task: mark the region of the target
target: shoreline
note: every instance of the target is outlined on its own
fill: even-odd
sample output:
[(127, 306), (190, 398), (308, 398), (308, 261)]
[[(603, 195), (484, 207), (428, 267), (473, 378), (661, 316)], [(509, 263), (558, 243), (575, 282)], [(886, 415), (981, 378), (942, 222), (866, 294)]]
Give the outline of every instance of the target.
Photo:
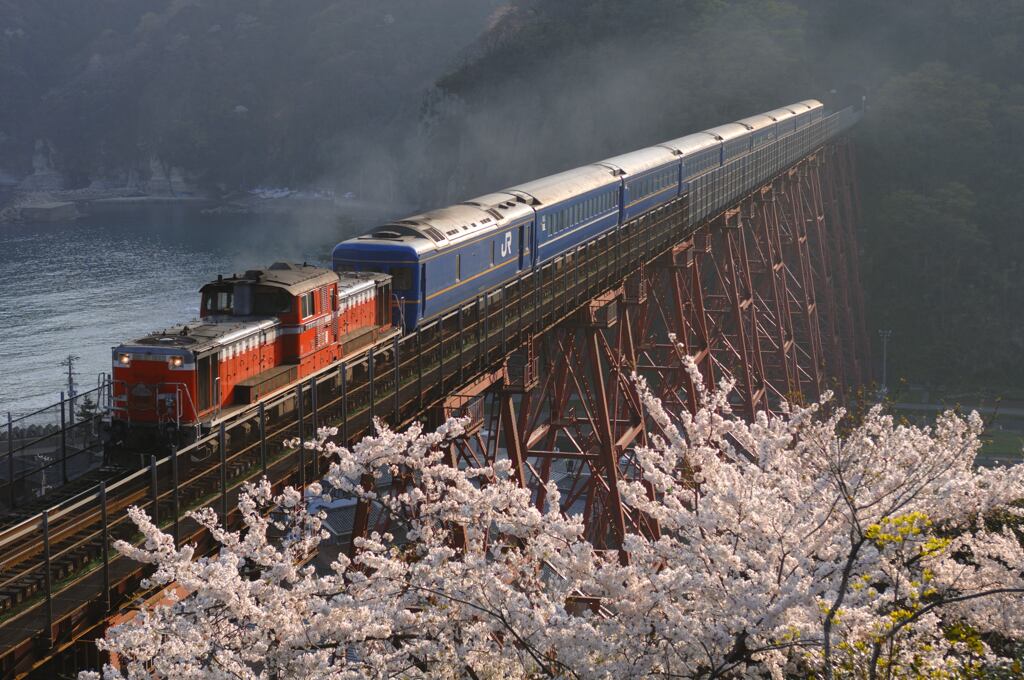
[(334, 198), (291, 195), (270, 198), (257, 195), (238, 195), (219, 199), (191, 194), (184, 195), (148, 194), (130, 189), (97, 190), (83, 189), (13, 194), (5, 205), (0, 205), (0, 224), (39, 223), (69, 221), (95, 216), (142, 208), (181, 208), (198, 211), (204, 215), (214, 216), (279, 215), (303, 213), (318, 217), (345, 216), (371, 217), (392, 216), (405, 209), (353, 198)]

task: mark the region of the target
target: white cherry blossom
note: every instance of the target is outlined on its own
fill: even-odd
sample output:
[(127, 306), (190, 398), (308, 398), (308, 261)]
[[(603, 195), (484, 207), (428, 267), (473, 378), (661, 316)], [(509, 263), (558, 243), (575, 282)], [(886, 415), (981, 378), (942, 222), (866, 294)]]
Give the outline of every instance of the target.
[[(387, 513), (391, 533), (358, 538), (354, 558), (339, 556), (330, 574), (317, 574), (305, 561), (322, 537), (321, 518), (307, 513), (301, 492), (291, 488), (274, 497), (266, 480), (247, 488), (240, 501), (243, 531), (224, 531), (210, 510), (195, 513), (221, 546), (215, 555), (197, 558), (191, 546), (178, 548), (138, 509), (130, 514), (146, 539), (141, 547), (118, 543), (121, 553), (154, 566), (151, 584), (174, 584), (188, 596), (109, 630), (99, 646), (115, 654), (120, 666), (102, 671), (107, 678), (328, 678), (407, 677), (495, 678), (756, 677), (892, 678), (1019, 674), (1024, 631), (1024, 556), (1020, 500), (1024, 498), (1024, 466), (974, 469), (983, 424), (977, 414), (943, 413), (932, 427), (905, 426), (876, 406), (855, 423), (828, 397), (807, 407), (783, 405), (778, 415), (761, 413), (749, 424), (729, 412), (729, 383), (699, 393), (699, 412), (669, 415), (637, 377), (654, 432), (651, 446), (632, 451), (641, 477), (619, 482), (622, 503), (658, 522), (659, 536), (628, 534), (618, 554), (597, 550), (587, 540), (581, 517), (558, 513), (559, 489), (549, 483), (543, 511), (516, 483), (508, 460), (479, 468), (453, 468), (445, 450), (466, 424), (454, 419), (432, 433), (415, 426), (400, 434), (384, 428), (349, 449), (331, 443), (338, 431), (326, 428), (311, 446), (333, 460), (325, 481)], [(690, 361), (694, 385), (701, 378)]]

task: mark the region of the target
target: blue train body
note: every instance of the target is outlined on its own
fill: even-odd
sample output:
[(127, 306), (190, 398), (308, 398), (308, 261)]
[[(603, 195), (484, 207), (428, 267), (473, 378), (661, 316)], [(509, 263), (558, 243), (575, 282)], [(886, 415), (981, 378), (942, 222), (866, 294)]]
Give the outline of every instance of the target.
[[(394, 321), (409, 331), (513, 279), (522, 272), (541, 265), (606, 232), (675, 200), (702, 182), (705, 174), (780, 138), (793, 135), (824, 116), (821, 102), (809, 100), (600, 162), (533, 181), (461, 203), (389, 223), (365, 235), (338, 243), (332, 254), (335, 271), (374, 271), (392, 275)], [(691, 214), (705, 214), (698, 209), (691, 207)]]

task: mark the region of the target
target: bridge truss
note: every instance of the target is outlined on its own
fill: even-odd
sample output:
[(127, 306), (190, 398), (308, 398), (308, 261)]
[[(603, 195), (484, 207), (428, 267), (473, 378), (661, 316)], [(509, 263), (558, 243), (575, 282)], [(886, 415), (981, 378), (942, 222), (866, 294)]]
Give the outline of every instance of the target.
[[(645, 444), (653, 422), (646, 418), (633, 374), (643, 376), (671, 415), (698, 409), (696, 394), (682, 358), (692, 356), (707, 388), (726, 378), (735, 384), (733, 409), (750, 419), (756, 411), (776, 409), (782, 401), (805, 403), (830, 389), (841, 395), (868, 383), (870, 362), (865, 334), (856, 249), (856, 198), (850, 146), (844, 142), (825, 147), (751, 193), (609, 289), (586, 302), (574, 315), (516, 352), (501, 371), (483, 376), (466, 390), (447, 397), (440, 416), (471, 416), (471, 436), (454, 447), (452, 464), (478, 466), (504, 456), (513, 461), (518, 479), (531, 490), (538, 509), (543, 508), (547, 483), (556, 482), (564, 511), (583, 515), (589, 538), (598, 548), (617, 549), (628, 532), (657, 535), (658, 528), (651, 518), (626, 512), (617, 496), (617, 480), (638, 477), (630, 449)], [(358, 529), (387, 530), (383, 524)]]

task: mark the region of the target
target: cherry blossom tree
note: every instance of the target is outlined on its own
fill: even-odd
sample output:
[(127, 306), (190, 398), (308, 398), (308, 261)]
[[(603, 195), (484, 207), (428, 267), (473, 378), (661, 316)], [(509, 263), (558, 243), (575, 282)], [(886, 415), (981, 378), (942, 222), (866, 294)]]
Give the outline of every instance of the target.
[[(321, 517), (308, 513), (303, 493), (291, 488), (275, 496), (266, 480), (247, 488), (240, 501), (242, 530), (224, 530), (211, 510), (195, 513), (221, 547), (213, 556), (197, 557), (190, 546), (179, 548), (139, 510), (130, 513), (146, 539), (141, 547), (118, 543), (120, 552), (155, 567), (149, 582), (190, 594), (111, 629), (99, 645), (120, 660), (104, 677), (316, 678), (399, 677), (816, 677), (837, 678), (956, 677), (1019, 673), (1024, 629), (1024, 561), (1019, 502), (1024, 496), (1024, 467), (974, 469), (982, 426), (979, 416), (944, 413), (932, 427), (905, 426), (876, 406), (855, 423), (828, 397), (807, 407), (787, 406), (747, 423), (730, 412), (728, 382), (698, 394), (700, 410), (671, 417), (637, 377), (655, 436), (650, 447), (630, 452), (640, 474), (619, 484), (623, 504), (657, 521), (658, 535), (628, 535), (619, 551), (598, 551), (587, 540), (581, 517), (561, 514), (557, 485), (547, 485), (544, 511), (535, 508), (530, 490), (520, 488), (506, 459), (481, 468), (454, 469), (445, 451), (466, 423), (454, 419), (430, 434), (417, 425), (400, 434), (384, 428), (349, 449), (331, 443), (337, 431), (326, 428), (311, 446), (332, 460), (326, 479), (334, 490), (359, 498), (387, 516), (392, 532), (355, 540), (354, 557), (339, 556), (327, 575), (303, 564), (322, 538)], [(691, 361), (693, 384), (701, 382)]]

